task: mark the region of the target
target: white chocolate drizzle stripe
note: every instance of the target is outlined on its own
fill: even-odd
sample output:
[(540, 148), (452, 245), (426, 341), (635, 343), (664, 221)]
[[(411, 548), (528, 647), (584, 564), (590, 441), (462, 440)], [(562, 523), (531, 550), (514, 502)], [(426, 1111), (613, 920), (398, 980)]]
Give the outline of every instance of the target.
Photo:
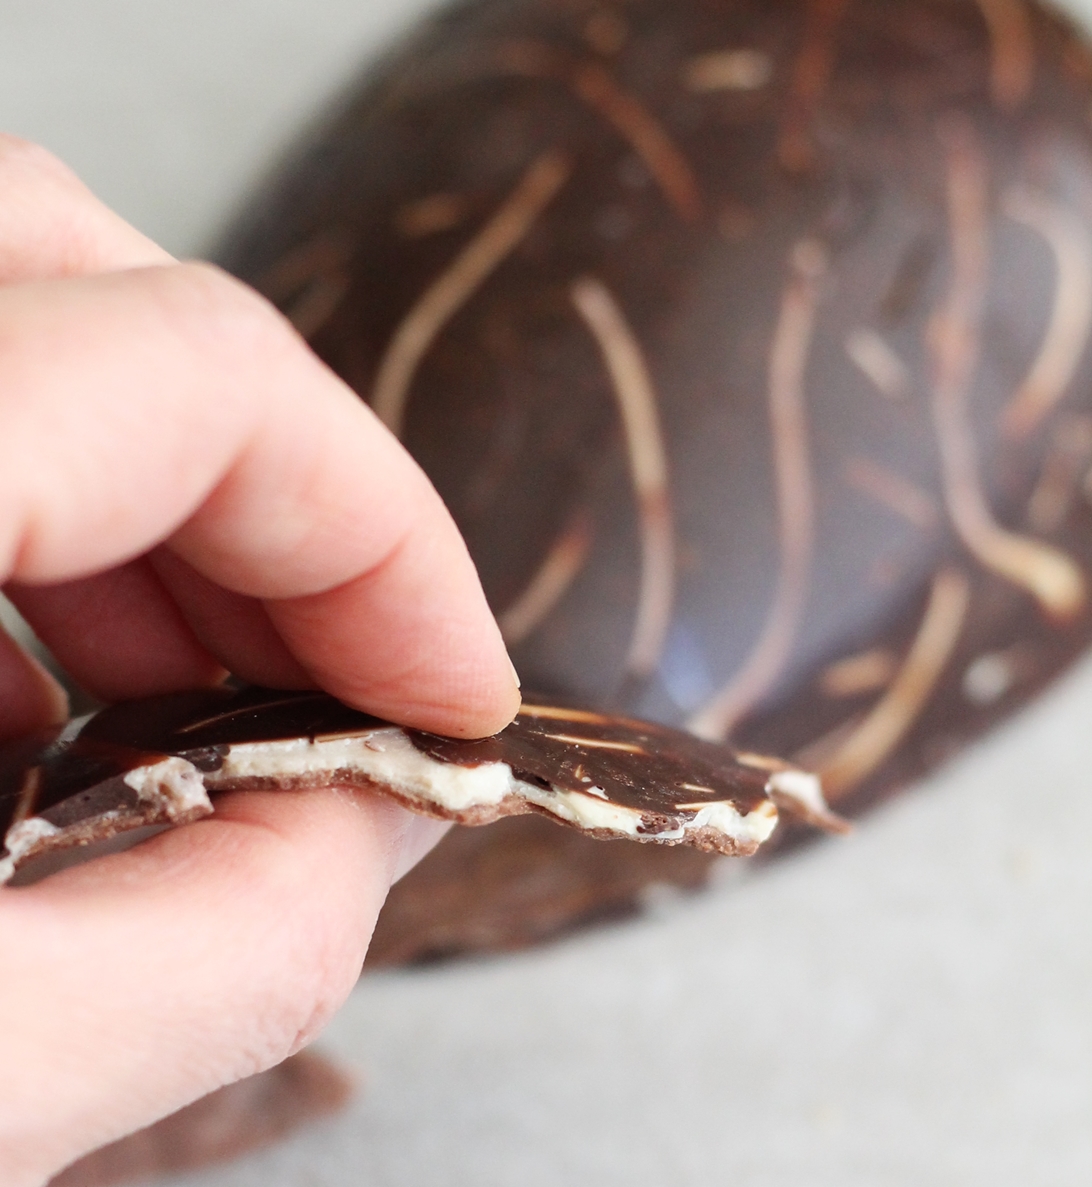
[(820, 771), (820, 779), (828, 797), (833, 801), (851, 791), (876, 769), (903, 739), (921, 713), (939, 680), (960, 636), (970, 600), (970, 582), (959, 569), (945, 568), (936, 573), (920, 627), (903, 664), (888, 689)]
[(1056, 286), (1050, 317), (1039, 351), (1026, 377), (1005, 408), (1002, 423), (1007, 435), (1019, 440), (1030, 434), (1064, 396), (1071, 383), (1086, 348), (1092, 323), (1092, 238), (1082, 221), (1064, 207), (1026, 189), (1014, 186), (1003, 195), (1002, 209), (1009, 217), (1039, 234), (1051, 249), (1056, 267)]
[(769, 404), (776, 482), (781, 557), (777, 588), (763, 631), (742, 668), (688, 724), (696, 735), (713, 740), (725, 738), (771, 688), (789, 657), (806, 599), (814, 546), (814, 499), (804, 387), (805, 371), (813, 336), (818, 283), (826, 268), (825, 250), (814, 240), (799, 241), (792, 254), (793, 274), (783, 294), (780, 315), (769, 352)]
[(572, 284), (571, 300), (597, 342), (612, 381), (624, 432), (631, 477), (637, 499), (641, 549), (641, 573), (637, 612), (626, 663), (628, 674), (640, 678), (650, 675), (657, 666), (669, 628), (674, 599), (675, 568), (673, 519), (670, 506), (668, 461), (658, 411), (656, 393), (643, 352), (618, 303), (604, 285), (594, 277), (583, 277)]
[(927, 339), (934, 359), (933, 415), (941, 456), (945, 497), (952, 523), (967, 548), (987, 569), (1031, 594), (1049, 616), (1058, 621), (1070, 621), (1082, 611), (1087, 599), (1086, 581), (1079, 565), (1068, 554), (1044, 542), (1004, 529), (994, 520), (980, 483), (974, 441), (968, 421), (967, 398), (978, 353), (989, 259), (987, 165), (969, 121), (952, 115), (939, 128), (947, 157), (949, 222), (953, 264), (949, 291), (932, 318)]
[(497, 618), (505, 643), (512, 646), (526, 639), (546, 619), (561, 600), (583, 567), (591, 548), (592, 534), (590, 517), (583, 507), (552, 544), (541, 564), (523, 591)]
[(561, 153), (550, 151), (535, 160), (501, 208), (434, 281), (404, 317), (390, 341), (378, 369), (371, 402), (374, 411), (396, 436), (400, 435), (410, 386), (422, 359), (441, 330), (526, 235), (570, 175), (570, 163)]
[(986, 23), (991, 43), (991, 53), (989, 85), (991, 98), (996, 106), (1009, 113), (1018, 109), (1028, 99), (1034, 79), (1035, 59), (1034, 40), (1024, 0), (976, 0)]

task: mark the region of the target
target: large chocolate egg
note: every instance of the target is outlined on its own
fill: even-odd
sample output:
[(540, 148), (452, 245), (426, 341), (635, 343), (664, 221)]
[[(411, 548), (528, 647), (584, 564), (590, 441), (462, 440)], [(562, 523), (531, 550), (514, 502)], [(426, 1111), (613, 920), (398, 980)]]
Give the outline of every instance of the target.
[[(425, 466), (465, 534), (526, 686), (618, 708), (803, 761), (821, 771), (829, 799), (852, 811), (926, 768), (1027, 699), (1083, 648), (1090, 634), (1092, 406), (1092, 55), (1064, 19), (1022, 0), (477, 0), (438, 15), (369, 75), (271, 183), (221, 255), (229, 267), (278, 302), (323, 358), (353, 385)], [(544, 878), (536, 902), (559, 902), (566, 877), (590, 890), (561, 922), (629, 900), (642, 879), (697, 880), (696, 867), (668, 868), (674, 856), (640, 851), (580, 874), (568, 835), (547, 844), (534, 821), (458, 839), (415, 876), (434, 916), (438, 884), (469, 885), (467, 870), (508, 869), (489, 885), (511, 900), (518, 878)], [(397, 950), (515, 942), (559, 924), (512, 923)], [(461, 891), (459, 921), (474, 914)]]

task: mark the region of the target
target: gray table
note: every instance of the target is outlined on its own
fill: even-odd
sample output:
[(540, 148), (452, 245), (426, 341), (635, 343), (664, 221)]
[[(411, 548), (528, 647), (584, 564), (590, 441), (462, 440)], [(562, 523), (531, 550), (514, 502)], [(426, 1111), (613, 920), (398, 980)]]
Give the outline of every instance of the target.
[[(1075, 1186), (1092, 1182), (1092, 664), (1086, 663), (1033, 711), (874, 817), (849, 840), (827, 843), (765, 872), (725, 863), (718, 888), (696, 901), (659, 901), (648, 919), (523, 956), (368, 977), (322, 1041), (361, 1072), (367, 1088), (348, 1116), (228, 1170), (181, 1179), (190, 1187), (290, 1184), (302, 1187), (529, 1187), (558, 1184), (784, 1187)], [(424, 5), (378, 0), (2, 0), (0, 15), (0, 125), (43, 142), (70, 161), (105, 199), (176, 253), (199, 253), (283, 141), (371, 46)]]

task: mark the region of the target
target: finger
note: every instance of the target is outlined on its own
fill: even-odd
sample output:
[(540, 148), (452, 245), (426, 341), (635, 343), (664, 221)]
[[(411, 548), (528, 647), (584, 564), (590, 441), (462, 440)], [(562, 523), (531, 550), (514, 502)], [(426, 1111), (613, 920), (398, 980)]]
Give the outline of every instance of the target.
[(5, 954), (0, 990), (0, 1017), (19, 1021), (0, 1030), (0, 1162), (9, 1183), (36, 1183), (86, 1151), (122, 1136), (227, 1083), (272, 1066), (315, 1036), (354, 985), (381, 902), (403, 855), (418, 846), (416, 818), (386, 800), (334, 791), (246, 793), (221, 800), (215, 817), (155, 838), (134, 850), (66, 871), (29, 888), (0, 890), (0, 947)]
[(408, 455), (349, 389), (318, 363), (279, 315), (249, 291), (209, 267), (187, 265), (0, 290), (0, 410), (5, 426), (0, 446), (0, 545), (0, 576), (31, 585), (71, 581), (123, 563), (170, 536), (170, 546), (202, 575), (236, 593), (264, 600), (271, 621), (307, 673), (330, 692), (372, 712), (427, 729), (468, 736), (493, 732), (509, 721), (519, 703), (512, 670), (465, 547), (441, 501)]
[(165, 263), (172, 257), (103, 205), (64, 164), (43, 148), (10, 135), (0, 134), (0, 260), (0, 284), (69, 276)]
[(315, 683), (292, 654), (272, 623), (262, 601), (229, 591), (206, 578), (169, 549), (161, 547), (150, 554), (149, 561), (196, 636), (209, 653), (218, 656), (229, 670), (248, 682), (275, 688), (312, 687)]
[(222, 664), (204, 648), (146, 560), (141, 559), (92, 577), (46, 586), (8, 585), (6, 593), (67, 673), (93, 696), (109, 701), (217, 684), (228, 674)]
[(68, 713), (68, 699), (63, 689), (38, 661), (21, 649), (7, 633), (0, 628), (0, 741), (65, 721)]

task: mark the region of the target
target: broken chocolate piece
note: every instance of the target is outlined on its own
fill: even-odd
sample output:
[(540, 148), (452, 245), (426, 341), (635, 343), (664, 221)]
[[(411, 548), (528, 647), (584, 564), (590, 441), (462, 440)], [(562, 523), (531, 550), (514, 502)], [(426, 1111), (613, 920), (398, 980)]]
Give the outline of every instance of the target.
[(436, 962), (472, 952), (509, 951), (526, 947), (585, 926), (619, 920), (637, 914), (652, 887), (694, 893), (706, 885), (715, 863), (729, 859), (685, 845), (605, 845), (573, 829), (556, 828), (538, 813), (503, 819), (487, 829), (454, 828), (438, 846), (394, 886), (377, 920), (364, 969)]
[(346, 706), (325, 693), (222, 688), (162, 696), (120, 704), (0, 751), (0, 883), (31, 858), (153, 823), (182, 823), (212, 812), (208, 791), (358, 785), (384, 792), (414, 811), (467, 824), (484, 824), (504, 816), (536, 811), (597, 837), (622, 837), (672, 844), (680, 842), (727, 854), (750, 855), (771, 833), (784, 806), (819, 826), (837, 830), (842, 823), (827, 810), (816, 778), (777, 759), (736, 751), (667, 727), (578, 708), (527, 702), (509, 727), (491, 738), (468, 741), (445, 738), (395, 725)]
[(226, 1162), (282, 1139), (305, 1125), (340, 1112), (353, 1094), (352, 1080), (334, 1064), (312, 1051), (303, 1051), (267, 1071), (223, 1088), (152, 1125), (82, 1158), (51, 1181), (50, 1187), (107, 1187), (166, 1174), (195, 1170)]

